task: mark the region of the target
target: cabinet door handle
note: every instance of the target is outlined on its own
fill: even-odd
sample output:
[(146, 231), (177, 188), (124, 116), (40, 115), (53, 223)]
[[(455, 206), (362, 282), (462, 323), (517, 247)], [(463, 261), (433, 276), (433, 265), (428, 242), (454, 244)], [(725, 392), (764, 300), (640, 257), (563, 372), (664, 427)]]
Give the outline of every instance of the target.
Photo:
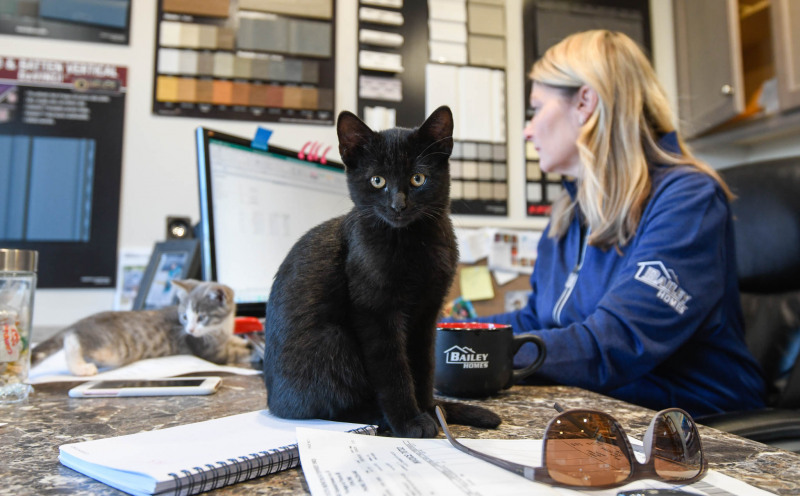
[(724, 84), (721, 88), (721, 93), (724, 95), (733, 95), (734, 93), (734, 89), (732, 85), (728, 84)]

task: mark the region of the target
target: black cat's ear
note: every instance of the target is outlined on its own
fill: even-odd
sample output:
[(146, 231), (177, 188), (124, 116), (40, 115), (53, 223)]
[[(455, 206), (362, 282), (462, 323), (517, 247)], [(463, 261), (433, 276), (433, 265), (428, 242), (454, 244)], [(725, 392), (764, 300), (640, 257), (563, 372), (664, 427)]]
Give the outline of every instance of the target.
[(354, 114), (348, 111), (343, 111), (338, 115), (337, 126), (337, 133), (339, 141), (339, 151), (343, 161), (347, 166), (355, 165), (354, 159), (362, 148), (367, 144), (374, 134), (370, 128)]
[(452, 151), (453, 145), (453, 140), (452, 138), (454, 125), (452, 112), (448, 106), (441, 106), (435, 110), (431, 114), (419, 128), (417, 133), (423, 142), (430, 143), (432, 147), (437, 147), (439, 151), (445, 152), (449, 155)]

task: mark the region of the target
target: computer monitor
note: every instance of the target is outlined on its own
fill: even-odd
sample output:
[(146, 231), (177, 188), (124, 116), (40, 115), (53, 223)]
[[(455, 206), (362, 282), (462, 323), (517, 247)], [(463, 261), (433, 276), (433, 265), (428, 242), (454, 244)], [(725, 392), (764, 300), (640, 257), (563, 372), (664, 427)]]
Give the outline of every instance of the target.
[(329, 219), (347, 213), (353, 206), (348, 193), (343, 164), (329, 159), (324, 164), (298, 158), (298, 152), (270, 145), (266, 151), (253, 147), (250, 140), (199, 127), (196, 132), (200, 199), (201, 272), (203, 280), (212, 280), (228, 285), (234, 290), (238, 315), (263, 317), (274, 277), (280, 265), (295, 242), (311, 228)]

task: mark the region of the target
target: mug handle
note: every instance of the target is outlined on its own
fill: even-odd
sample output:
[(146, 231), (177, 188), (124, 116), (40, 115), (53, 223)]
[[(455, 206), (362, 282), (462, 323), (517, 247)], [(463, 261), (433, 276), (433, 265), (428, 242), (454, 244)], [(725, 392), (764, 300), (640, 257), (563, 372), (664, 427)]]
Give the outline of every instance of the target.
[(509, 383), (505, 386), (508, 388), (532, 374), (541, 367), (546, 357), (546, 347), (543, 340), (540, 336), (533, 334), (522, 334), (514, 336), (514, 352), (512, 356), (516, 354), (524, 343), (531, 342), (537, 346), (538, 352), (537, 359), (529, 365), (523, 368), (513, 370)]

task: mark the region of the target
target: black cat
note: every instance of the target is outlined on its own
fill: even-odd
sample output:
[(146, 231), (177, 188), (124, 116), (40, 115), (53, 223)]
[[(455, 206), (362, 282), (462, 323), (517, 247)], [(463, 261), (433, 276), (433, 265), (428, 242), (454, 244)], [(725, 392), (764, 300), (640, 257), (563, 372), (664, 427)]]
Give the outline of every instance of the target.
[[(436, 319), (455, 274), (458, 253), (449, 213), (449, 157), (452, 150), (453, 119), (449, 107), (440, 107), (418, 128), (374, 132), (352, 113), (342, 111), (337, 120), (340, 153), (346, 166), (349, 192), (355, 206), (349, 213), (312, 228), (296, 243), (277, 272), (267, 307), (264, 373), (270, 411), (287, 418), (319, 418), (376, 424), (401, 437), (434, 437), (438, 430), (433, 415), (433, 351)], [(451, 422), (484, 427), (497, 427), (501, 418), (484, 408), (458, 403), (440, 402)]]

